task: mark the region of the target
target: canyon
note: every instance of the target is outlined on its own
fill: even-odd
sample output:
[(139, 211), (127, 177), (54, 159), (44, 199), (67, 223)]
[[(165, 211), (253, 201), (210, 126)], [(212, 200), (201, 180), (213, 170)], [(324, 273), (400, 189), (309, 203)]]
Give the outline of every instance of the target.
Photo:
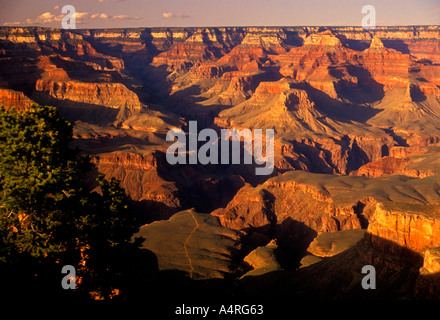
[[(440, 194), (440, 26), (401, 26), (365, 30), (360, 27), (261, 27), (88, 29), (68, 30), (34, 27), (0, 27), (0, 105), (25, 109), (33, 103), (56, 106), (62, 116), (74, 123), (74, 145), (90, 156), (95, 167), (91, 175), (102, 174), (119, 179), (140, 221), (139, 236), (145, 236), (143, 248), (155, 253), (160, 271), (179, 270), (192, 279), (233, 279), (240, 287), (253, 293), (275, 294), (277, 286), (298, 297), (377, 298), (439, 298)], [(169, 130), (180, 129), (188, 133), (189, 121), (197, 121), (199, 129), (208, 128), (219, 132), (223, 129), (274, 129), (274, 170), (267, 176), (255, 175), (256, 164), (170, 164), (165, 157), (171, 143), (165, 138)], [(376, 266), (378, 288), (373, 294), (360, 287), (362, 265)]]

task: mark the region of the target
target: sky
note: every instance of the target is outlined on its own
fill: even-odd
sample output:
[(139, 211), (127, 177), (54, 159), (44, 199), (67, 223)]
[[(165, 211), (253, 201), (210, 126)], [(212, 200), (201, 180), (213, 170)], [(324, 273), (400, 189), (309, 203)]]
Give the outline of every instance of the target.
[(366, 5), (374, 6), (376, 13), (376, 25), (380, 26), (399, 25), (440, 25), (440, 0), (62, 0), (0, 0), (0, 26), (27, 26), (62, 27), (61, 21), (64, 16), (61, 9), (66, 5), (71, 5), (75, 7), (76, 28), (168, 27), (217, 26), (360, 26), (365, 15), (361, 9)]

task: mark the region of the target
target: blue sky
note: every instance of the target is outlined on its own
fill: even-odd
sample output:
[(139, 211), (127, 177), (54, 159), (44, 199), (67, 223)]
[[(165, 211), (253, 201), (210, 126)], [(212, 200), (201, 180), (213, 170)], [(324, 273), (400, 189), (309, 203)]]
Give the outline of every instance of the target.
[(145, 27), (166, 26), (303, 26), (309, 25), (322, 26), (328, 26), (361, 25), (363, 15), (361, 11), (364, 5), (373, 5), (376, 9), (377, 25), (421, 25), (440, 24), (440, 0), (64, 0), (65, 2), (53, 0), (0, 0), (0, 25), (28, 26), (33, 25), (55, 27), (61, 27), (61, 20), (63, 16), (61, 9), (64, 5), (73, 5), (77, 13), (77, 28)]

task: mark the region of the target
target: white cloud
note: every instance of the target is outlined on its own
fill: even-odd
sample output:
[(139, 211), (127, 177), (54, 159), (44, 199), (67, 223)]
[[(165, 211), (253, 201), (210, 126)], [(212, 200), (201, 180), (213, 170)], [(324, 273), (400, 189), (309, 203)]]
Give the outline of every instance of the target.
[(90, 19), (107, 19), (110, 17), (106, 14), (104, 13), (98, 14), (98, 13), (96, 14), (92, 14), (90, 15)]
[(140, 17), (136, 17), (125, 15), (118, 15), (116, 16), (111, 16), (110, 19), (113, 20), (137, 20), (141, 19)]
[[(96, 20), (96, 19), (117, 21), (128, 20), (138, 20), (142, 18), (136, 16), (122, 15), (118, 15), (112, 16), (105, 13), (74, 12), (74, 16), (76, 19), (76, 23), (83, 24), (88, 20)], [(56, 15), (50, 12), (45, 12), (34, 18), (29, 18), (24, 21), (20, 22), (17, 21), (13, 22), (6, 22), (2, 25), (18, 26), (16, 25), (35, 25), (59, 23), (63, 20), (64, 14)]]
[(22, 22), (16, 21), (14, 22), (6, 22), (2, 24), (5, 26), (17, 26), (21, 24), (22, 24)]
[(74, 15), (74, 17), (78, 20), (90, 18), (90, 13), (86, 12), (75, 12)]
[(42, 23), (44, 24), (49, 23), (60, 22), (62, 19), (64, 14), (56, 15), (50, 12), (45, 12), (33, 19), (30, 18), (26, 19), (26, 23), (30, 24), (33, 23), (38, 23), (38, 24)]
[(165, 19), (182, 18), (189, 18), (189, 16), (181, 13), (164, 12), (163, 11), (162, 16)]

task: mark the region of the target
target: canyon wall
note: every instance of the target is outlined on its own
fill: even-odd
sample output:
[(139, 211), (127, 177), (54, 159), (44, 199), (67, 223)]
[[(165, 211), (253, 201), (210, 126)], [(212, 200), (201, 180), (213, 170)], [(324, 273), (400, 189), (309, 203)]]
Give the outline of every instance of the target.
[[(438, 186), (440, 150), (440, 26), (410, 26), (406, 27), (380, 27), (367, 31), (360, 27), (275, 27), (143, 28), (76, 30), (32, 27), (0, 27), (0, 104), (23, 109), (34, 103), (57, 106), (63, 116), (74, 123), (74, 145), (90, 156), (96, 167), (91, 174), (119, 178), (147, 233), (169, 230), (174, 221), (184, 229), (175, 248), (177, 261), (167, 252), (160, 252), (158, 243), (144, 243), (145, 247), (156, 250), (165, 269), (185, 261), (183, 271), (194, 273), (195, 277), (222, 277), (242, 270), (231, 262), (250, 254), (244, 261), (259, 274), (288, 267), (295, 269), (309, 249), (317, 255), (318, 250), (310, 244), (321, 235), (364, 230), (364, 239), (348, 249), (301, 268), (302, 276), (329, 267), (338, 281), (352, 281), (338, 276), (343, 265), (350, 265), (349, 275), (362, 263), (372, 263), (385, 272), (381, 275), (405, 280), (408, 288), (421, 295), (435, 296), (438, 285)], [(270, 176), (255, 177), (255, 167), (237, 164), (211, 165), (169, 165), (164, 155), (172, 141), (167, 141), (166, 134), (171, 129), (187, 129), (190, 120), (197, 120), (199, 129), (273, 129), (275, 133), (274, 150), (275, 170)], [(184, 252), (197, 256), (207, 248), (200, 246), (189, 252), (187, 246), (194, 221), (204, 226), (193, 236), (218, 248), (218, 252), (192, 266)], [(271, 257), (265, 266), (258, 264), (259, 254)], [(275, 249), (284, 253), (283, 261), (275, 261)], [(218, 262), (218, 255), (227, 255), (227, 261)], [(206, 230), (215, 230), (213, 237), (207, 237)], [(219, 264), (218, 270), (210, 271), (212, 264)], [(222, 241), (225, 233), (231, 241)], [(332, 262), (341, 269), (331, 269)]]

